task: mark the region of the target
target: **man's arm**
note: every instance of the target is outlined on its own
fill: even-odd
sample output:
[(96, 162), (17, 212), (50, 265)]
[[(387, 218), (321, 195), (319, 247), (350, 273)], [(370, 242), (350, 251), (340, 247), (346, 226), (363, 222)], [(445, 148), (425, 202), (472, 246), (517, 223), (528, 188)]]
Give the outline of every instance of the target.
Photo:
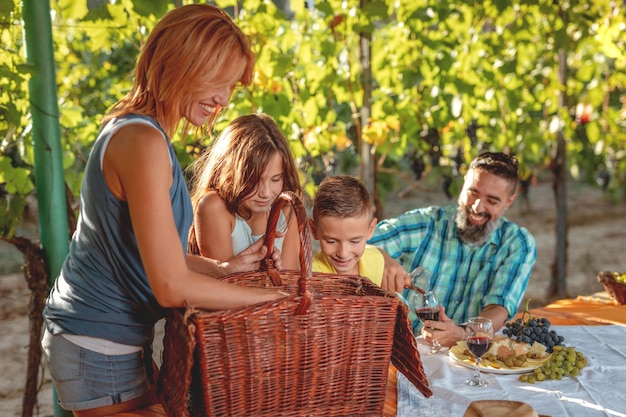
[(480, 316), (491, 319), (493, 326), (494, 332), (496, 332), (503, 327), (508, 317), (508, 311), (504, 306), (500, 305), (493, 304), (489, 304), (484, 307), (481, 311)]
[[(380, 221), (376, 226), (372, 237), (368, 240), (368, 244), (376, 247), (383, 255), (385, 263), (381, 288), (391, 292), (400, 292), (411, 283), (408, 272), (395, 258), (400, 257), (403, 253), (411, 257), (415, 257), (416, 253), (406, 254), (406, 248), (416, 247), (423, 239), (421, 232), (422, 229), (414, 230), (416, 225), (422, 221), (421, 217), (414, 212), (407, 212), (396, 217)], [(405, 231), (406, 225), (411, 225), (413, 231)], [(406, 264), (410, 267), (411, 261), (407, 260)]]
[[(512, 318), (516, 313), (525, 293), (534, 266), (536, 262), (536, 246), (534, 238), (527, 230), (516, 227), (509, 227), (502, 245), (507, 250), (499, 251), (495, 261), (497, 266), (491, 279), (490, 289), (482, 296), (483, 309), (481, 313), (491, 305), (500, 305), (509, 312), (507, 318)], [(498, 330), (501, 326), (494, 320), (494, 330)]]
[[(445, 315), (445, 309), (440, 306), (440, 321), (426, 321), (422, 329), (422, 334), (425, 340), (429, 342), (436, 338), (442, 346), (452, 347), (459, 341), (465, 339), (465, 330), (462, 325), (458, 325)], [(508, 316), (508, 311), (501, 305), (490, 304), (484, 307), (480, 312), (480, 316), (491, 319), (493, 324), (494, 332), (501, 328), (504, 324)]]

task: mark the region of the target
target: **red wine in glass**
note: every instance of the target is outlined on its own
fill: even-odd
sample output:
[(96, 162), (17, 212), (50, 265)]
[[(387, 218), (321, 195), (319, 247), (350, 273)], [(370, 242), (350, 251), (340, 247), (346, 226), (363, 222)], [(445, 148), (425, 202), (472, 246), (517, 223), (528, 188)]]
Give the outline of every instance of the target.
[[(423, 324), (425, 320), (439, 321), (440, 313), (438, 300), (434, 292), (430, 290), (427, 290), (423, 292), (413, 291), (411, 296), (411, 300), (415, 312), (419, 319)], [(441, 346), (436, 338), (434, 338), (432, 344), (429, 354), (434, 354), (447, 349), (447, 348)]]
[(482, 317), (471, 317), (465, 326), (465, 331), (466, 335), (465, 340), (468, 348), (474, 357), (475, 363), (474, 373), (473, 377), (465, 381), (465, 384), (472, 386), (481, 387), (488, 386), (488, 382), (480, 377), (480, 364), (482, 357), (490, 348), (493, 342), (493, 336), (494, 332), (492, 322), (490, 319)]
[(418, 308), (415, 310), (417, 316), (423, 324), (426, 320), (439, 321), (439, 308), (437, 307), (435, 308)]
[(488, 337), (482, 337), (479, 336), (475, 337), (471, 337), (467, 338), (466, 342), (469, 350), (475, 357), (482, 357), (490, 348), (492, 344), (492, 340)]

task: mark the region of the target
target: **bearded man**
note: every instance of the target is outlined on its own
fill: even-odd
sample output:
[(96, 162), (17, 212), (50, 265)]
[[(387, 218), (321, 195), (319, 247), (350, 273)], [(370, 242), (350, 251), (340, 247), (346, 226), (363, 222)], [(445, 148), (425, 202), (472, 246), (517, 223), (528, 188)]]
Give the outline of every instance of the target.
[[(436, 340), (443, 346), (452, 346), (464, 337), (463, 325), (470, 317), (481, 316), (491, 319), (496, 331), (515, 315), (525, 293), (536, 258), (535, 240), (528, 230), (506, 219), (503, 215), (515, 200), (518, 181), (518, 162), (515, 157), (500, 153), (487, 152), (479, 155), (470, 163), (457, 204), (443, 207), (435, 206), (411, 210), (396, 217), (379, 222), (369, 243), (380, 248), (387, 262), (382, 286), (385, 290), (401, 292), (410, 283), (408, 271), (421, 267), (430, 272), (430, 283), (421, 283), (434, 291), (440, 302), (440, 321), (426, 321), (421, 331), (426, 341)], [(414, 331), (419, 333), (421, 324), (415, 315), (413, 306), (409, 305)]]

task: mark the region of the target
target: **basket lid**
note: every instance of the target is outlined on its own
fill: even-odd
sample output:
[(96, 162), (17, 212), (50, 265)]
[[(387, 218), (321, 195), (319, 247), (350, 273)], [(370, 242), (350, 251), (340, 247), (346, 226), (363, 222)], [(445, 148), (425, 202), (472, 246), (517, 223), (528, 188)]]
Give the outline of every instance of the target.
[(432, 396), (432, 392), (429, 386), (428, 380), (423, 367), (415, 338), (413, 335), (408, 317), (408, 308), (402, 301), (398, 306), (391, 360), (392, 364), (426, 397)]

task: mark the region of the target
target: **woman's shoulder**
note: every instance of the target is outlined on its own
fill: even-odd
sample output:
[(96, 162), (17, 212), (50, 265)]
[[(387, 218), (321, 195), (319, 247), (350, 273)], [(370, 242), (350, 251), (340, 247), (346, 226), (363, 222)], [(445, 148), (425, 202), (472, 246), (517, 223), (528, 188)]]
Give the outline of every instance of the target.
[(108, 146), (111, 149), (115, 149), (128, 154), (131, 158), (138, 158), (143, 156), (152, 157), (152, 152), (162, 152), (167, 149), (168, 144), (167, 139), (161, 131), (156, 127), (150, 124), (144, 123), (128, 123), (117, 127), (112, 133), (110, 143)]
[(125, 135), (129, 136), (131, 134), (139, 139), (157, 137), (164, 139), (169, 140), (166, 134), (159, 124), (152, 118), (148, 116), (130, 114), (125, 116), (115, 117), (105, 122), (103, 126), (103, 131), (124, 132)]

